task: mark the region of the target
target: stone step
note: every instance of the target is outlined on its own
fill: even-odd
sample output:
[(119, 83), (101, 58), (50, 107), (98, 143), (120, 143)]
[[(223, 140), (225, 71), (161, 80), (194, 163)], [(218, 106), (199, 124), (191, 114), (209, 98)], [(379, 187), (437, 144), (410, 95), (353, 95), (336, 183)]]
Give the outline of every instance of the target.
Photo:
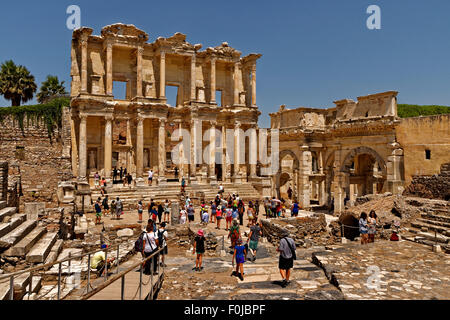
[(23, 297), (26, 293), (28, 289), (28, 286), (31, 280), (30, 273), (26, 272), (16, 277), (14, 277), (14, 300), (22, 300)]
[(0, 210), (6, 207), (7, 205), (6, 201), (0, 201)]
[(10, 298), (10, 279), (8, 278), (4, 279), (3, 278), (0, 282), (0, 301), (5, 300), (9, 300)]
[(434, 241), (432, 242), (436, 241), (440, 243), (449, 243), (450, 239), (450, 237), (437, 233), (435, 238), (435, 234), (430, 232), (423, 232), (419, 229), (413, 228), (407, 228), (407, 231), (414, 234), (414, 238), (417, 240), (418, 239), (424, 239)]
[(450, 223), (442, 221), (425, 218), (417, 218), (416, 221), (431, 225), (432, 225), (445, 228), (450, 229)]
[(421, 229), (423, 228), (427, 228), (427, 231), (435, 231), (444, 235), (446, 235), (448, 234), (450, 230), (448, 228), (444, 227), (442, 227), (426, 223), (424, 223), (413, 221), (412, 223), (411, 221), (411, 226), (417, 228)]
[(421, 217), (425, 219), (437, 221), (441, 221), (443, 222), (450, 223), (450, 216), (440, 215), (428, 213), (424, 213), (420, 215), (422, 216)]
[(42, 237), (46, 232), (46, 228), (44, 227), (37, 227), (26, 235), (24, 238), (5, 252), (5, 255), (10, 256), (24, 257), (30, 250)]
[(17, 208), (13, 207), (6, 207), (0, 210), (0, 221), (3, 221), (4, 218), (8, 216), (11, 216), (17, 212)]
[(43, 263), (50, 252), (51, 249), (57, 239), (57, 233), (55, 232), (53, 233), (48, 233), (41, 239), (37, 242), (27, 255), (26, 260), (27, 262), (38, 263)]
[(21, 224), (26, 220), (26, 214), (17, 214), (13, 215), (9, 223), (1, 223), (0, 226), (0, 237), (2, 237), (12, 230), (19, 226)]
[(0, 248), (8, 248), (14, 245), (24, 238), (28, 233), (36, 227), (37, 223), (37, 221), (26, 221), (20, 225), (16, 228), (4, 236), (0, 238)]
[(48, 264), (57, 261), (57, 259), (63, 247), (64, 241), (65, 240), (59, 239), (58, 239), (51, 248), (51, 249), (46, 259), (44, 264)]

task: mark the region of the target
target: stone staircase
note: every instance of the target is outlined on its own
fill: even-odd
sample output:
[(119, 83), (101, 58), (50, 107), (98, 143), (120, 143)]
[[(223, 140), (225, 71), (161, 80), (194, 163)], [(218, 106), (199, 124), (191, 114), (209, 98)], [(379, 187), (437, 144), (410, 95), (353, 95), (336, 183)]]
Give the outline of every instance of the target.
[[(180, 185), (177, 183), (168, 183), (165, 185), (157, 186), (159, 185), (136, 187), (124, 187), (116, 185), (112, 187), (107, 188), (107, 192), (110, 201), (119, 197), (124, 205), (125, 210), (135, 209), (136, 206), (139, 200), (143, 200), (144, 204), (149, 203), (151, 198), (152, 199), (157, 202), (161, 202), (167, 199), (171, 201), (180, 201)], [(259, 199), (261, 197), (257, 190), (249, 183), (236, 184), (224, 183), (225, 195), (234, 193), (239, 195), (244, 201)], [(212, 201), (218, 193), (218, 186), (198, 184), (200, 185), (190, 185), (186, 187), (185, 192), (191, 199), (198, 199), (203, 197), (207, 201)], [(103, 199), (103, 197), (99, 189), (91, 189), (93, 202), (99, 197)]]
[(445, 204), (441, 202), (436, 202), (431, 209), (421, 212), (420, 216), (410, 223), (410, 227), (406, 228), (406, 234), (404, 235), (404, 239), (432, 246), (438, 243), (448, 253), (450, 253), (450, 204)]

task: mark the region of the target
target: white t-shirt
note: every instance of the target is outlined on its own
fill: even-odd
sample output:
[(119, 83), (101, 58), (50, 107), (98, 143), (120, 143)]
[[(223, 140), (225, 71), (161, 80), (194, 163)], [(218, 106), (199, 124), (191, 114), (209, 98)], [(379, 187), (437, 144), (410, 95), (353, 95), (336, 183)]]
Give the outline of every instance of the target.
[(153, 172), (151, 171), (149, 171), (148, 176), (150, 178), (154, 177), (153, 176)]
[(155, 242), (156, 237), (154, 232), (148, 232), (144, 235), (145, 245), (144, 252), (148, 252), (147, 253), (151, 252), (155, 249), (157, 248), (156, 241)]

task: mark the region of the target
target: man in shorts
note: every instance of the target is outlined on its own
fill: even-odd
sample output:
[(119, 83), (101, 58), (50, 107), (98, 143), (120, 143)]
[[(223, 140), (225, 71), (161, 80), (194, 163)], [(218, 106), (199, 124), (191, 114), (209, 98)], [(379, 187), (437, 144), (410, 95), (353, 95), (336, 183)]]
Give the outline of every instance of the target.
[(168, 234), (166, 230), (165, 231), (166, 223), (167, 222), (162, 222), (159, 229), (158, 230), (157, 234), (161, 249), (162, 247), (163, 249), (161, 252), (161, 264), (159, 264), (163, 267), (166, 267), (165, 262), (164, 264), (165, 257), (168, 253), (168, 245), (167, 247)]
[(249, 242), (249, 250), (253, 256), (253, 258), (250, 258), (250, 261), (255, 261), (256, 259), (256, 253), (260, 236), (262, 235), (261, 227), (257, 224), (256, 219), (252, 221), (252, 224), (250, 228), (250, 233), (247, 242)]
[(279, 247), (277, 249), (278, 252), (280, 252), (279, 263), (279, 268), (282, 279), (282, 284), (281, 284), (283, 288), (290, 284), (289, 277), (290, 279), (290, 271), (293, 267), (293, 262), (295, 258), (295, 243), (293, 239), (289, 237), (289, 233), (286, 229), (282, 234), (283, 238), (280, 241)]
[(153, 171), (151, 169), (148, 174), (148, 185), (151, 186), (152, 184), (153, 175)]
[(195, 210), (194, 209), (191, 203), (190, 203), (187, 209), (188, 219), (188, 221), (189, 223), (194, 221)]

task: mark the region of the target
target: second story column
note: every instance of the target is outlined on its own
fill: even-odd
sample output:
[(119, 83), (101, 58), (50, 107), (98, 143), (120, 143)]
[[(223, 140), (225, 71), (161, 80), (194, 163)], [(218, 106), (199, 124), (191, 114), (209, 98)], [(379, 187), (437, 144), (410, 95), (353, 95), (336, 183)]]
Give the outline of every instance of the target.
[(80, 114), (80, 118), (79, 139), (79, 165), (78, 178), (81, 180), (86, 180), (87, 170), (87, 132), (86, 128), (87, 116), (86, 114)]
[(196, 150), (198, 146), (197, 139), (197, 133), (198, 119), (192, 119), (190, 123), (190, 129), (191, 133), (190, 134), (191, 138), (190, 145), (190, 178), (191, 182), (196, 182), (196, 170), (197, 158), (197, 154)]
[(196, 58), (194, 53), (191, 58), (191, 69), (190, 82), (191, 86), (190, 99), (192, 101), (196, 100)]
[(144, 49), (142, 46), (139, 46), (137, 50), (137, 73), (136, 77), (137, 81), (136, 86), (136, 96), (138, 97), (142, 97), (142, 57)]
[(112, 43), (107, 42), (106, 45), (106, 94), (108, 95), (112, 95), (113, 89), (112, 70)]
[(211, 68), (210, 72), (211, 80), (210, 78), (211, 94), (211, 98), (210, 103), (215, 104), (216, 102), (216, 59), (217, 58), (213, 57), (211, 59)]
[(106, 179), (110, 179), (111, 177), (112, 161), (112, 121), (113, 117), (112, 115), (109, 115), (105, 116), (105, 137), (104, 142), (105, 140), (104, 153), (104, 174)]
[(236, 62), (234, 64), (234, 105), (238, 105), (240, 103), (239, 98), (239, 64), (240, 63)]
[(88, 36), (84, 34), (81, 37), (81, 88), (81, 92), (83, 93), (87, 93), (87, 54), (88, 40)]
[(160, 54), (160, 93), (159, 98), (162, 99), (166, 99), (165, 92), (165, 86), (166, 82), (165, 73), (165, 53), (163, 50)]
[(252, 106), (256, 106), (256, 64), (253, 64), (251, 67), (251, 88), (252, 92), (251, 99), (251, 104)]
[(241, 182), (241, 170), (240, 166), (242, 161), (243, 154), (245, 158), (245, 153), (241, 152), (243, 146), (241, 144), (241, 125), (240, 121), (235, 123), (234, 132), (234, 137), (235, 141), (234, 148), (234, 182), (237, 183)]

